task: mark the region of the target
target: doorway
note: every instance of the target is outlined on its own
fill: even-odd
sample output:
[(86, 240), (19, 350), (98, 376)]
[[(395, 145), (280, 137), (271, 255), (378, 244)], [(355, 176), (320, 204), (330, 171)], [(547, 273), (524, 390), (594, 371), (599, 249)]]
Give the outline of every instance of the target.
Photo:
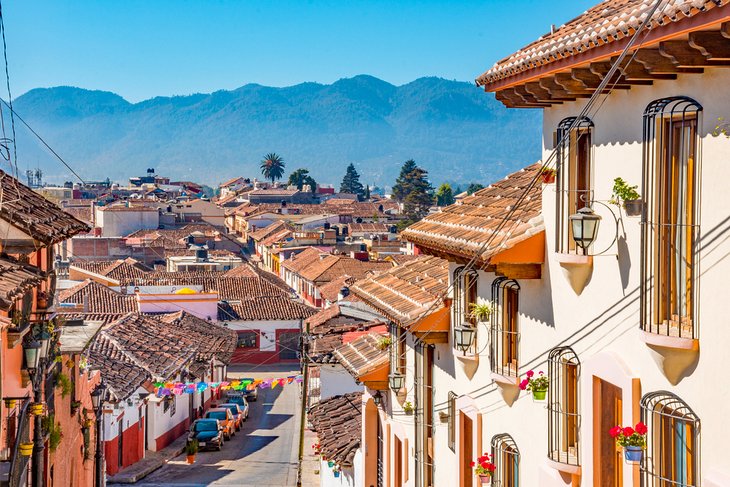
[(594, 376), (593, 381), (593, 421), (594, 429), (593, 433), (594, 443), (594, 487), (622, 487), (622, 459), (621, 452), (617, 447), (615, 441), (608, 433), (611, 428), (622, 424), (622, 389), (616, 385)]
[(473, 484), (473, 479), (471, 463), (474, 459), (473, 448), (473, 420), (461, 411), (460, 416), (460, 424), (461, 428), (460, 435), (460, 485), (463, 487), (471, 487)]
[(300, 334), (298, 331), (294, 332), (286, 331), (277, 331), (277, 339), (278, 343), (279, 359), (283, 361), (287, 361), (298, 360), (300, 347)]

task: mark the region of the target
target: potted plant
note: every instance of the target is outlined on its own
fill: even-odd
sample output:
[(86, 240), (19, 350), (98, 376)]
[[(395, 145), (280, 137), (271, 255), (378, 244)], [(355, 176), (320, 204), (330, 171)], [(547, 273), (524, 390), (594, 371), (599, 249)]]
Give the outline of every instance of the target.
[(72, 391), (73, 385), (68, 375), (62, 373), (58, 373), (56, 380), (56, 387), (61, 390), (61, 396), (64, 398), (68, 396)]
[(470, 305), (471, 309), (471, 315), (479, 322), (484, 322), (488, 321), (491, 315), (493, 307), (491, 302), (480, 302), (478, 303), (473, 303)]
[(75, 400), (71, 402), (71, 414), (73, 415), (77, 413), (80, 408), (82, 403), (80, 402), (82, 401)]
[(335, 466), (335, 462), (332, 460), (328, 460), (327, 463), (328, 463), (328, 467), (333, 468)]
[(42, 415), (44, 410), (44, 403), (40, 402), (36, 403), (31, 403), (29, 407), (30, 409), (30, 413), (33, 415)]
[(557, 173), (555, 169), (549, 168), (543, 168), (541, 171), (540, 175), (543, 181), (543, 183), (547, 184), (551, 184), (555, 182), (556, 176)]
[(641, 214), (643, 203), (637, 190), (638, 186), (637, 185), (631, 186), (620, 177), (614, 179), (613, 193), (610, 202), (617, 205), (621, 203), (628, 216), (638, 216)]
[(390, 337), (383, 337), (379, 340), (378, 344), (378, 348), (381, 350), (385, 350), (391, 345), (392, 341)]
[(408, 415), (412, 415), (414, 410), (414, 408), (411, 402), (410, 401), (406, 401), (403, 405), (403, 409), (406, 414)]
[(491, 479), (496, 468), (496, 467), (490, 460), (490, 456), (486, 451), (483, 455), (477, 458), (476, 462), (472, 461), (470, 466), (475, 469), (475, 473), (479, 478), (481, 485), (488, 485), (491, 483)]
[(643, 422), (638, 422), (634, 428), (630, 427), (615, 426), (608, 432), (616, 441), (617, 445), (624, 449), (625, 460), (629, 462), (641, 462), (643, 455), (643, 451), (646, 447), (646, 439), (647, 427)]
[(15, 399), (5, 399), (5, 405), (8, 409), (12, 409), (16, 406), (17, 402), (17, 400)]
[(532, 391), (533, 399), (537, 401), (545, 401), (546, 395), (549, 385), (549, 378), (540, 370), (536, 378), (534, 371), (531, 370), (526, 373), (526, 378), (520, 382), (519, 386), (521, 390), (527, 390)]
[(195, 457), (199, 449), (199, 444), (197, 439), (193, 438), (188, 440), (185, 447), (187, 463), (189, 464), (193, 464), (195, 460)]
[(22, 442), (19, 446), (19, 452), (21, 456), (23, 456), (27, 457), (31, 456), (33, 449), (33, 443), (31, 442)]
[(335, 465), (333, 472), (335, 478), (339, 478), (340, 476), (341, 469), (339, 465)]

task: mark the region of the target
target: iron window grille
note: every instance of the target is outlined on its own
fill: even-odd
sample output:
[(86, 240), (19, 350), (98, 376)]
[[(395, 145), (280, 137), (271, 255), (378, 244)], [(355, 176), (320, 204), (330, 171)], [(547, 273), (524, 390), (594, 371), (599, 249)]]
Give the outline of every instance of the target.
[[(452, 305), (452, 327), (463, 326), (477, 327), (477, 322), (471, 311), (472, 305), (477, 303), (478, 291), (478, 271), (474, 269), (467, 269), (463, 266), (455, 270), (453, 275), (454, 287), (454, 297)], [(475, 338), (466, 353), (476, 353), (478, 338), (475, 333)]]
[(699, 271), (697, 263), (698, 237), (700, 229), (699, 200), (700, 150), (697, 130), (702, 107), (689, 97), (672, 97), (657, 100), (649, 104), (643, 115), (643, 162), (642, 195), (644, 202), (642, 221), (641, 287), (641, 309), (642, 329), (647, 332), (674, 337), (694, 339), (698, 337), (698, 311)]
[(641, 401), (641, 419), (647, 426), (647, 449), (640, 466), (642, 487), (695, 487), (699, 485), (700, 445), (700, 420), (694, 412), (682, 399), (670, 392), (664, 391), (656, 391), (645, 395)]
[(491, 451), (492, 461), (496, 467), (493, 477), (493, 487), (519, 487), (519, 475), (520, 453), (513, 439), (509, 434), (504, 433), (495, 435), (491, 441)]
[(569, 216), (575, 213), (582, 208), (590, 205), (593, 198), (592, 173), (592, 133), (594, 124), (590, 119), (583, 117), (576, 123), (577, 117), (567, 117), (560, 122), (557, 129), (556, 207), (555, 246), (556, 252), (563, 253), (581, 253), (572, 236), (572, 231)]
[(550, 379), (550, 385), (548, 393), (548, 457), (553, 461), (569, 465), (579, 466), (581, 464), (579, 439), (580, 433), (580, 409), (579, 405), (580, 361), (571, 347), (556, 347), (548, 353), (548, 375)]
[(391, 342), (389, 350), (390, 356), (390, 374), (397, 373), (405, 376), (406, 373), (405, 330), (399, 326), (391, 322), (390, 326)]
[(520, 338), (518, 309), (519, 311), (519, 293), (520, 287), (517, 281), (503, 277), (494, 280), (491, 287), (491, 295), (494, 308), (491, 317), (490, 363), (492, 372), (509, 377), (517, 377), (519, 365), (519, 344)]
[(452, 391), (449, 391), (448, 396), (448, 446), (451, 450), (455, 452), (456, 438), (456, 430), (455, 426), (456, 416), (456, 404), (457, 394)]

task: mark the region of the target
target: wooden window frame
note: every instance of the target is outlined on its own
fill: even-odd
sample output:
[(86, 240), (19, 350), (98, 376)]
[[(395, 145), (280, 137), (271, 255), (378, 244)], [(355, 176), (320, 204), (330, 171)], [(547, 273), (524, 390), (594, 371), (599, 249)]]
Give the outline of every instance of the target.
[(505, 433), (494, 435), (491, 441), (491, 450), (492, 462), (496, 467), (493, 477), (493, 485), (497, 485), (500, 487), (519, 487), (519, 482), (520, 474), (519, 470), (520, 458), (520, 453), (511, 435)]
[(548, 375), (550, 379), (550, 385), (548, 393), (548, 457), (553, 461), (574, 466), (580, 466), (580, 418), (580, 361), (571, 347), (558, 347), (551, 350), (548, 355)]
[(494, 280), (492, 284), (492, 297), (493, 311), (491, 317), (491, 324), (490, 357), (491, 371), (506, 377), (517, 377), (519, 373), (519, 345), (520, 339), (519, 316), (519, 295), (520, 287), (517, 281), (503, 277)]
[(456, 416), (457, 412), (456, 407), (456, 401), (458, 396), (454, 391), (449, 391), (448, 396), (448, 422), (447, 426), (448, 432), (448, 446), (451, 451), (456, 451)]
[[(476, 328), (477, 322), (471, 311), (471, 305), (477, 303), (478, 299), (478, 282), (479, 278), (478, 271), (474, 269), (467, 269), (463, 266), (456, 269), (453, 274), (453, 289), (454, 297), (452, 305), (452, 326), (454, 327), (466, 324)], [(474, 354), (478, 350), (477, 346), (478, 338), (476, 333), (473, 343), (465, 353)], [(455, 343), (451, 345), (455, 348)]]

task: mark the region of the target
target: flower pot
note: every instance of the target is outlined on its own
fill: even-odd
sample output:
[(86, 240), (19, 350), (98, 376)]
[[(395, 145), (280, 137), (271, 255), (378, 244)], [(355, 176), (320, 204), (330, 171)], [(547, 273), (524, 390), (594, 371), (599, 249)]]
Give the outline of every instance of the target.
[(337, 478), (341, 477), (340, 476), (340, 472), (338, 471), (334, 471), (333, 474), (334, 472), (334, 477)]
[(193, 464), (195, 460), (195, 455), (187, 455), (186, 458), (188, 464)]
[(546, 172), (541, 175), (544, 184), (552, 184), (555, 182), (556, 176), (554, 173), (550, 172)]
[(624, 446), (624, 452), (625, 460), (629, 462), (634, 462), (638, 463), (642, 461), (643, 455), (643, 448), (638, 446)]
[(491, 483), (491, 475), (478, 475), (481, 485), (490, 485)]
[(20, 443), (19, 448), (19, 452), (21, 456), (23, 456), (27, 457), (31, 456), (33, 449), (33, 443)]
[(412, 409), (410, 410), (406, 410), (404, 411), (406, 415), (413, 415), (413, 411)]
[(544, 401), (546, 398), (547, 389), (543, 390), (532, 390), (533, 399), (537, 401)]
[(328, 467), (333, 468), (335, 464), (334, 461), (330, 461), (332, 460), (328, 461)]
[(643, 201), (640, 199), (636, 200), (628, 200), (623, 202), (623, 207), (626, 212), (627, 216), (640, 216), (642, 212), (643, 206)]
[(5, 402), (6, 407), (10, 409), (14, 408), (16, 405), (16, 400), (14, 399), (6, 399)]
[(30, 406), (30, 413), (34, 415), (42, 415), (44, 410), (44, 404), (42, 403), (32, 403)]

